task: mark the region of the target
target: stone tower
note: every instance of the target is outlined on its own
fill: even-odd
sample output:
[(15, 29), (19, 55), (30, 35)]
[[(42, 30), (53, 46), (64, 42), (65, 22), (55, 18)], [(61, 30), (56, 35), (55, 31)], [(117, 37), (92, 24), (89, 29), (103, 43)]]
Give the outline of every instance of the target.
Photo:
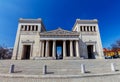
[(84, 20), (76, 19), (76, 21), (74, 25), (72, 30), (75, 31), (79, 32), (80, 33), (79, 37), (80, 41), (79, 47), (80, 45), (80, 51), (81, 57), (89, 59), (99, 58), (103, 58), (103, 53), (101, 41), (99, 30), (98, 22), (97, 19), (89, 20)]
[[(39, 48), (40, 42), (39, 44), (40, 38), (40, 37), (39, 33), (42, 32), (46, 31), (46, 30), (43, 24), (41, 19), (40, 18), (36, 19), (24, 19), (20, 18), (19, 20), (18, 29), (17, 31), (15, 43), (13, 53), (12, 59), (32, 59), (33, 56), (32, 56), (34, 52), (34, 56), (39, 56), (40, 52), (39, 53)], [(26, 54), (30, 54), (28, 55), (23, 55), (24, 53)]]

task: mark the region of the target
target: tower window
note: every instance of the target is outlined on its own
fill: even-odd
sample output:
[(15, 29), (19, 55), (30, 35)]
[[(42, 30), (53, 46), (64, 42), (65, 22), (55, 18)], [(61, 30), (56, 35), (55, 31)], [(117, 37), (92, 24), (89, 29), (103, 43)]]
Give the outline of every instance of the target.
[(87, 31), (89, 31), (89, 26), (87, 26)]
[(36, 25), (36, 31), (38, 31), (38, 25)]
[(82, 31), (82, 26), (80, 26), (80, 30)]
[(32, 26), (29, 25), (28, 31), (30, 31), (30, 27)]
[(92, 26), (90, 26), (90, 31), (92, 31)]
[(96, 27), (94, 25), (94, 31), (96, 31)]
[(21, 30), (23, 30), (24, 26), (22, 24), (21, 26)]
[(84, 25), (84, 31), (87, 31), (85, 29), (86, 27)]
[(27, 25), (25, 25), (25, 32), (27, 29)]
[(32, 31), (34, 31), (34, 25), (32, 25)]

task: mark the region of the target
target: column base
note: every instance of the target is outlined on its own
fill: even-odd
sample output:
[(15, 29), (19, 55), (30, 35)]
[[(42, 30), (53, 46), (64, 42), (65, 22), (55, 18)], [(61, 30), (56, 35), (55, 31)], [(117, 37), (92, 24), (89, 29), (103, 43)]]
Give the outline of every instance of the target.
[(78, 57), (63, 57), (63, 60), (80, 60), (82, 58)]
[(10, 59), (15, 60), (17, 59), (16, 56), (11, 56), (13, 57)]
[(33, 60), (56, 60), (56, 58), (54, 57), (34, 57)]

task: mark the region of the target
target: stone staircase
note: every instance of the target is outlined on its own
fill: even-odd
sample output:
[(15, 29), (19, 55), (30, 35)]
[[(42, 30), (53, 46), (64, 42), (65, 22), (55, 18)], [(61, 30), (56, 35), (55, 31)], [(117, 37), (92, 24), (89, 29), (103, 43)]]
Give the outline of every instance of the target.
[(84, 60), (0, 60), (0, 73), (3, 74), (8, 74), (9, 68), (11, 64), (14, 64), (15, 66), (15, 73), (13, 74), (18, 74), (33, 75), (42, 75), (43, 70), (43, 66), (46, 65), (47, 65), (47, 74), (50, 75), (79, 75), (81, 74), (82, 76), (81, 69), (81, 64), (85, 64), (85, 66), (87, 74), (93, 74), (106, 73), (110, 73), (111, 71), (110, 63), (111, 65), (111, 63), (115, 63), (115, 66), (117, 70), (120, 70), (120, 61), (119, 59), (105, 60), (96, 60), (98, 59), (94, 60), (90, 59), (91, 60), (86, 59)]

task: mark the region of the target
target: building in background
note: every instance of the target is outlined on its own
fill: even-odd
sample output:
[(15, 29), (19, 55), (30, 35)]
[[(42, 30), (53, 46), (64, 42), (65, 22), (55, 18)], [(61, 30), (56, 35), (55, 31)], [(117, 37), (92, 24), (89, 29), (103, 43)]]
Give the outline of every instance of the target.
[(119, 58), (120, 58), (120, 49), (119, 48), (117, 49), (111, 49), (103, 48), (103, 50), (105, 58), (106, 59)]

